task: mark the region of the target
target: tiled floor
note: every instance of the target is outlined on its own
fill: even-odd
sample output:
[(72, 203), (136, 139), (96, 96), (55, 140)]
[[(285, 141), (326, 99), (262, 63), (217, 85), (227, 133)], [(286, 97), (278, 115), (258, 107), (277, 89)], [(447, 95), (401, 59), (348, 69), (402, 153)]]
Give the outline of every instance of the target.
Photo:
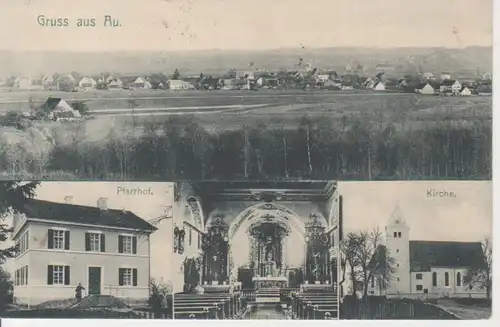
[(277, 320), (282, 320), (287, 319), (284, 313), (279, 312), (275, 307), (276, 306), (258, 306), (255, 311), (250, 312), (246, 315), (245, 319), (253, 319), (258, 320), (262, 319)]

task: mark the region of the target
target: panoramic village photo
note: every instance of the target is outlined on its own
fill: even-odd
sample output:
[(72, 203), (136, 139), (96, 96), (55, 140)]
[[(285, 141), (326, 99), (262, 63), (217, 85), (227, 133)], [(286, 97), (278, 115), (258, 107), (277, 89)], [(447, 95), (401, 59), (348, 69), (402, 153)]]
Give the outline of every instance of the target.
[[(384, 6), (360, 0), (314, 0), (306, 4), (298, 0), (287, 1), (287, 5), (265, 1), (223, 0), (150, 0), (145, 7), (132, 0), (89, 0), (74, 7), (56, 5), (54, 0), (33, 2), (11, 2), (2, 9), (2, 41), (0, 59), (0, 179), (44, 180), (87, 179), (110, 180), (190, 180), (359, 179), (490, 179), (492, 155), (492, 0), (478, 0), (474, 6), (464, 0), (405, 2), (398, 0), (387, 0)], [(120, 20), (121, 27), (78, 27), (73, 24), (80, 15), (99, 15), (95, 8), (105, 8)], [(40, 14), (48, 23), (67, 16), (71, 24), (65, 27), (40, 26)], [(12, 18), (29, 29), (29, 33), (12, 32)], [(334, 30), (331, 25), (331, 12), (336, 12)], [(242, 12), (249, 18), (243, 21), (235, 20)]]
[(0, 316), (4, 318), (82, 318), (173, 319), (171, 263), (173, 250), (172, 225), (173, 183), (51, 182), (0, 182)]
[(339, 276), (340, 302), (340, 319), (489, 319), (492, 312), (492, 225), (492, 182), (436, 181), (426, 182), (344, 182), (339, 188), (344, 198), (343, 204), (344, 220), (340, 246), (341, 259)]
[(176, 182), (173, 211), (174, 253), (172, 273), (174, 284), (174, 319), (338, 319), (338, 287), (337, 280), (339, 245), (339, 229), (341, 222), (341, 199), (336, 181), (271, 182), (232, 181), (228, 182)]

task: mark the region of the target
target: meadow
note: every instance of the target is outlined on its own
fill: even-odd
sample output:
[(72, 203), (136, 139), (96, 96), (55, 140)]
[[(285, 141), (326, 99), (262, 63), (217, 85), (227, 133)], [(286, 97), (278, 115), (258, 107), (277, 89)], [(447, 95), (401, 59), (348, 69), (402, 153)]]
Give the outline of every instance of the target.
[[(2, 126), (0, 137), (0, 171), (5, 178), (84, 179), (150, 179), (154, 180), (191, 179), (279, 179), (283, 178), (340, 179), (491, 179), (491, 97), (463, 97), (421, 96), (398, 93), (363, 93), (351, 94), (331, 92), (284, 91), (280, 92), (259, 91), (177, 92), (148, 90), (136, 92), (112, 91), (65, 93), (67, 101), (85, 100), (96, 119), (74, 123), (40, 122), (22, 130)], [(16, 110), (11, 104), (18, 105), (15, 92), (11, 92), (8, 99), (0, 97), (9, 110)], [(41, 94), (31, 92), (32, 99), (44, 99)], [(117, 97), (116, 92), (126, 96)]]

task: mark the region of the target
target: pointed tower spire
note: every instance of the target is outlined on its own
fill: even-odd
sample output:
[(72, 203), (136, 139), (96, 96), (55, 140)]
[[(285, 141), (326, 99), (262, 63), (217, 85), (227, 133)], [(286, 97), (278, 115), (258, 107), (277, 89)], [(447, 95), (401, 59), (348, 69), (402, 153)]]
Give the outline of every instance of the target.
[(400, 206), (400, 204), (399, 199), (398, 199), (395, 207), (391, 215), (390, 222), (391, 223), (399, 224), (405, 222), (402, 210)]

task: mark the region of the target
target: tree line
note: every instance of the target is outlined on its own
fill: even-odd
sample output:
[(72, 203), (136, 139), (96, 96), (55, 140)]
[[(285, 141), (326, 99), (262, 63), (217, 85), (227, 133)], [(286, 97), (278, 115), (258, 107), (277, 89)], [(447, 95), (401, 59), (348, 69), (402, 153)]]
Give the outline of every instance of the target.
[(191, 116), (174, 116), (163, 121), (130, 126), (128, 134), (111, 130), (106, 138), (97, 142), (88, 141), (80, 128), (75, 128), (74, 136), (62, 142), (57, 142), (45, 153), (23, 154), (20, 146), (3, 147), (0, 151), (0, 171), (26, 171), (35, 178), (49, 178), (57, 173), (81, 178), (100, 179), (150, 179), (155, 180), (194, 179), (220, 180), (239, 179), (414, 179), (491, 179), (492, 135), (491, 121), (476, 120), (466, 124), (460, 124), (455, 121), (442, 121), (415, 128), (405, 123), (378, 123), (357, 118), (303, 117), (294, 123), (252, 122), (235, 128), (214, 131), (200, 124)]

